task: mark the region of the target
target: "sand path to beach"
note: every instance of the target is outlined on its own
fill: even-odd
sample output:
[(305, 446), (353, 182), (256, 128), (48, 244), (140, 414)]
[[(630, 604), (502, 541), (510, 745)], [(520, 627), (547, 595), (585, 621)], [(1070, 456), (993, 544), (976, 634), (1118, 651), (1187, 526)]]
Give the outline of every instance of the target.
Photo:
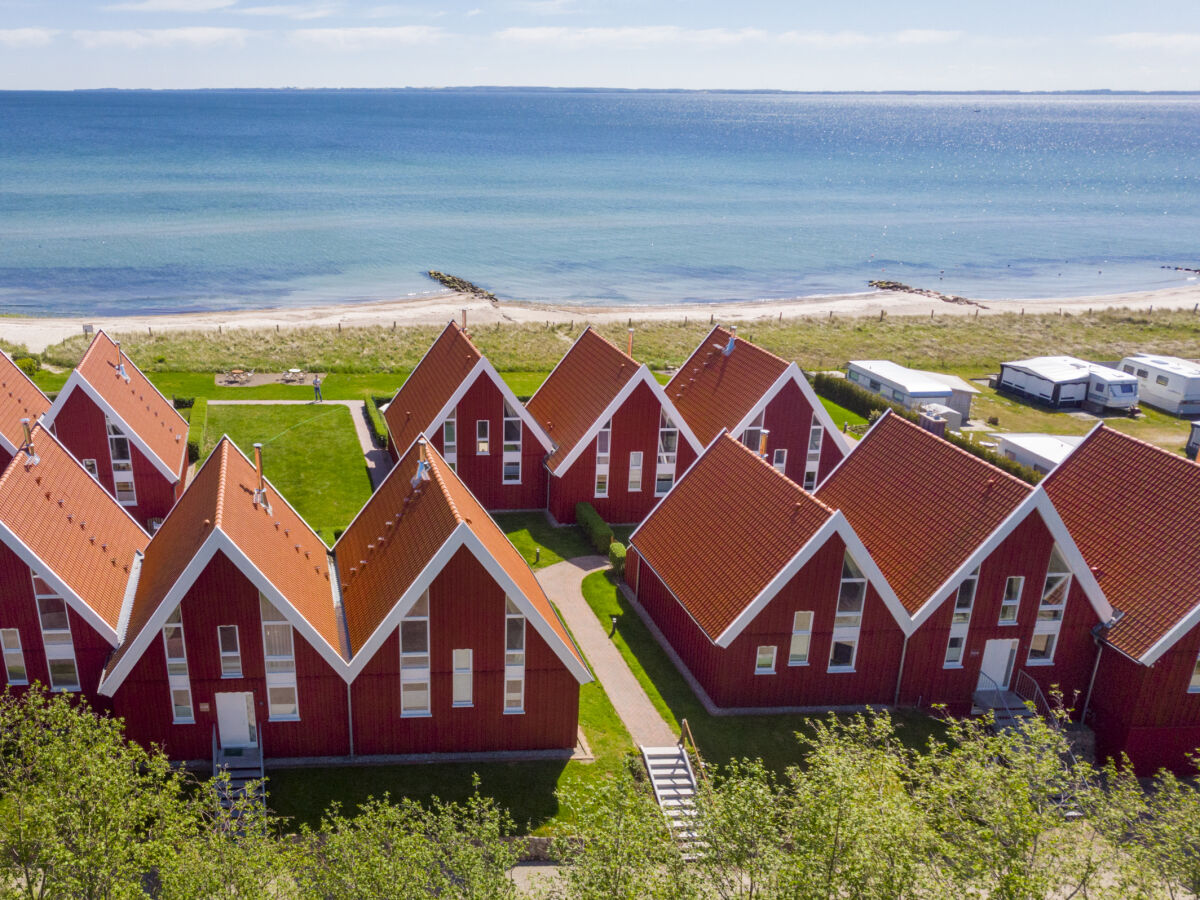
[(171, 314), (86, 317), (0, 318), (0, 336), (37, 352), (80, 332), (85, 324), (112, 334), (229, 328), (255, 329), (308, 326), (342, 327), (436, 324), (460, 317), (465, 308), (469, 324), (479, 325), (500, 322), (559, 322), (600, 323), (632, 319), (636, 321), (682, 321), (685, 317), (729, 321), (825, 316), (879, 316), (882, 310), (889, 316), (995, 315), (1008, 312), (1045, 313), (1078, 313), (1093, 309), (1125, 307), (1133, 310), (1195, 308), (1200, 304), (1200, 282), (1160, 290), (1068, 298), (983, 300), (984, 307), (955, 304), (908, 293), (883, 291), (777, 300), (642, 306), (605, 306), (553, 305), (506, 301), (493, 304), (485, 300), (449, 293), (414, 299), (322, 306)]

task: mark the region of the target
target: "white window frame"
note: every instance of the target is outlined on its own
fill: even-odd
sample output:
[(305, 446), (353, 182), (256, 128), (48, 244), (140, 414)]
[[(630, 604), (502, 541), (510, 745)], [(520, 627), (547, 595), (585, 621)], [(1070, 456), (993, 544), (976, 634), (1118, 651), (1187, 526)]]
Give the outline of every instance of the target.
[(782, 473), (786, 472), (787, 456), (788, 452), (786, 448), (776, 448), (773, 452), (772, 465), (776, 470)]
[(658, 448), (655, 479), (655, 497), (666, 496), (674, 485), (678, 452), (679, 431), (665, 411), (660, 409), (660, 423), (658, 435)]
[(452, 410), (447, 416), (442, 425), (442, 431), (443, 457), (455, 472), (456, 471), (457, 453), (457, 427), (456, 410)]
[(636, 451), (631, 451), (629, 459), (629, 470), (627, 487), (627, 491), (631, 493), (641, 492), (642, 488), (643, 456), (643, 451), (638, 450)]
[[(759, 645), (756, 651), (754, 675), (774, 675), (777, 652), (777, 645)], [(766, 658), (769, 654), (769, 660)]]
[[(28, 669), (26, 665), (21, 642), (20, 632), (18, 628), (2, 628), (0, 632), (0, 646), (3, 652), (7, 683), (13, 686), (28, 684)], [(14, 660), (23, 674), (20, 678), (13, 678), (13, 666)]]
[[(999, 625), (1006, 626), (1018, 624), (1021, 598), (1023, 592), (1025, 580), (1024, 576), (1009, 576), (1005, 583), (1004, 593), (1001, 598)], [(1015, 582), (1017, 586), (1014, 599), (1009, 601), (1009, 585)], [(1005, 618), (1005, 611), (1006, 607), (1013, 607), (1013, 612), (1011, 618)]]
[[(402, 718), (429, 717), (432, 713), (431, 646), (429, 606), (430, 601), (429, 592), (425, 591), (401, 620), (398, 632), (400, 656), (400, 694)], [(424, 650), (405, 650), (405, 625), (409, 625), (410, 634), (423, 632)], [(405, 705), (405, 693), (417, 693), (423, 689), (426, 702), (423, 707)]]
[(746, 426), (742, 434), (741, 442), (755, 454), (759, 453), (761, 444), (762, 434), (765, 429), (765, 408)]
[[(122, 506), (137, 506), (137, 501), (136, 485), (134, 479), (132, 453), (133, 445), (127, 436), (114, 424), (106, 418), (106, 427), (109, 445), (110, 463), (114, 481), (113, 488), (113, 496)], [(116, 449), (120, 441), (124, 441), (126, 458), (118, 461)], [(127, 479), (129, 490), (123, 493), (119, 485), (119, 478), (122, 482)]]
[[(793, 618), (793, 627), (789, 647), (788, 666), (808, 666), (811, 649), (812, 624), (814, 615), (812, 611), (795, 611)], [(803, 653), (799, 652), (798, 647), (801, 643), (803, 647)]]
[[(506, 597), (505, 626), (504, 630), (505, 652), (505, 662), (503, 704), (503, 713), (507, 715), (524, 714), (526, 645), (527, 631), (526, 619), (510, 598)], [(511, 694), (509, 686), (515, 683), (519, 685), (518, 705), (510, 705)], [(520, 622), (519, 639), (519, 649), (509, 638), (516, 634), (511, 627)]]
[[(1072, 581), (1072, 574), (1056, 543), (1052, 550), (1034, 629), (1027, 655), (1026, 664), (1032, 666), (1044, 666), (1053, 665), (1068, 596)], [(1034, 643), (1041, 637), (1048, 641), (1048, 649), (1035, 657)]]
[(596, 454), (594, 488), (594, 498), (607, 498), (609, 490), (609, 486), (611, 451), (611, 431), (612, 423), (610, 418), (600, 429), (597, 434), (595, 449)]
[(486, 419), (478, 419), (476, 422), (476, 455), (490, 455), (490, 420)]
[[(240, 633), (237, 625), (221, 625), (217, 627), (218, 633), (218, 645), (221, 679), (233, 679), (243, 677), (242, 658), (240, 648)], [(237, 650), (233, 651), (227, 651), (222, 644), (222, 632), (231, 628)], [(226, 672), (226, 660), (236, 660), (237, 667), (236, 672)]]
[[(842, 573), (839, 586), (829, 660), (827, 672), (854, 672), (857, 660), (857, 650), (860, 636), (862, 619), (867, 593), (867, 579), (847, 551), (844, 555)], [(849, 645), (851, 650), (849, 663), (834, 664), (835, 649), (840, 645)], [(853, 603), (848, 603), (856, 593), (858, 597), (858, 610), (853, 609)]]
[(824, 427), (818, 424), (812, 424), (809, 430), (809, 437), (806, 455), (803, 488), (812, 492), (816, 487), (821, 453), (825, 431)]
[[(967, 636), (976, 595), (980, 570), (978, 565), (960, 584), (955, 596), (949, 635), (943, 668), (962, 668)], [(957, 656), (951, 656), (957, 639)]]
[[(65, 599), (59, 595), (34, 571), (30, 569), (42, 637), (47, 663), (47, 669), (51, 690), (55, 692), (75, 692), (81, 690), (81, 682), (73, 644), (73, 637), (70, 626), (70, 608)], [(66, 629), (49, 629), (45, 626), (41, 600), (57, 600), (62, 606), (66, 624)], [(51, 664), (55, 661), (70, 661), (76, 675), (73, 684), (55, 685)], [(46, 640), (48, 636), (66, 635), (66, 641)], [(40, 580), (45, 586), (45, 590), (40, 591), (37, 586)]]
[[(186, 639), (180, 607), (176, 606), (161, 630), (173, 724), (191, 724), (195, 723), (193, 698), (191, 691), (186, 646)], [(183, 654), (177, 657), (171, 655), (169, 632), (177, 630)], [(177, 693), (186, 696), (186, 713), (180, 714), (181, 704), (175, 701)]]
[(1198, 654), (1190, 679), (1188, 689), (1188, 693), (1200, 693), (1200, 654)]
[(93, 458), (89, 458), (80, 460), (81, 464), (85, 470), (93, 479), (98, 480), (98, 467), (97, 460)]
[[(502, 439), (502, 484), (520, 484), (522, 471), (521, 449), (523, 437), (523, 422), (505, 399), (503, 407)], [(510, 428), (515, 428), (515, 440), (509, 440)], [(513, 469), (515, 465), (515, 475)]]
[[(295, 659), (295, 639), (294, 628), (282, 613), (260, 593), (260, 613), (264, 658), (265, 677), (268, 699), (268, 715), (270, 721), (298, 721), (300, 717)], [(289, 654), (270, 654), (268, 644), (268, 627), (287, 629)], [(290, 690), (292, 695), (291, 705), (295, 708), (293, 713), (276, 712), (276, 704), (272, 696), (272, 688), (277, 691)]]
[(452, 706), (457, 707), (473, 707), (473, 649), (452, 649)]

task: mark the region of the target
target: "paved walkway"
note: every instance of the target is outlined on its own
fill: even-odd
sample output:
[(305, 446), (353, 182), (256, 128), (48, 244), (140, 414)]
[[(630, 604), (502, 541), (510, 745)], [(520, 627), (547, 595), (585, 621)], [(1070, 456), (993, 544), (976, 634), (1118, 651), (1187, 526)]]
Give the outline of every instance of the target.
[[(367, 418), (365, 401), (347, 400), (326, 400), (320, 405), (343, 405), (350, 409), (353, 422), (371, 480), (373, 489), (377, 489), (392, 467), (393, 462), (387, 450), (375, 447)], [(316, 405), (314, 400), (223, 400), (209, 399), (208, 405)]]
[(629, 668), (604, 627), (583, 598), (581, 584), (585, 576), (608, 566), (608, 560), (599, 556), (583, 556), (552, 565), (537, 571), (538, 581), (558, 609), (633, 740), (639, 746), (669, 746), (677, 743), (678, 737), (661, 717)]

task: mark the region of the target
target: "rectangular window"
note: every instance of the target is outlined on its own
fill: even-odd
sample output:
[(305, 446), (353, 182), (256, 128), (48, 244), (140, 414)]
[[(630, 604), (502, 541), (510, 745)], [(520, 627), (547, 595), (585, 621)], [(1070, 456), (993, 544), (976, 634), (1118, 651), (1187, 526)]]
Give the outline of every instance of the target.
[(817, 482), (820, 458), (824, 435), (824, 428), (820, 425), (811, 425), (806, 456), (803, 486), (806, 490), (814, 490)]
[(121, 430), (110, 421), (106, 420), (114, 485), (115, 498), (123, 505), (136, 505), (137, 501), (133, 477), (130, 442)]
[(218, 626), (218, 638), (222, 678), (242, 678), (242, 670), (238, 629), (236, 625)]
[(1123, 371), (1129, 374), (1134, 374), (1135, 368), (1131, 365), (1126, 364), (1121, 367)]
[(194, 719), (183, 624), (180, 608), (177, 606), (167, 620), (162, 633), (174, 723), (193, 723)]
[(661, 410), (659, 432), (655, 487), (655, 496), (662, 496), (669, 492), (674, 482), (677, 457), (678, 435), (678, 430), (664, 410)]
[(1169, 379), (1165, 376), (1160, 375), (1155, 378), (1157, 384), (1163, 386), (1167, 386), (1169, 383)]
[(454, 649), (452, 653), (453, 705), (457, 707), (468, 707), (473, 705), (473, 649)]
[(1051, 555), (1027, 660), (1029, 664), (1052, 664), (1057, 640), (1065, 611), (1065, 606), (1071, 582), (1071, 572), (1062, 555), (1059, 547), (1054, 545)]
[(844, 556), (833, 633), (829, 667), (829, 671), (852, 671), (854, 667), (867, 586), (865, 576), (847, 552)]
[(299, 719), (293, 630), (286, 618), (260, 593), (260, 616), (262, 625), (269, 719)]
[(453, 467), (457, 464), (457, 434), (456, 411), (451, 411), (442, 424), (442, 431), (443, 458)]
[(944, 668), (959, 668), (962, 664), (962, 659), (965, 642), (965, 637), (958, 635), (952, 633), (948, 641), (944, 664)]
[(54, 592), (47, 583), (36, 574), (32, 573), (34, 589), (38, 610), (44, 648), (48, 663), (50, 686), (53, 691), (78, 691), (80, 686), (66, 601)]
[(755, 671), (755, 675), (770, 674), (774, 674), (775, 670), (775, 662), (777, 647), (774, 645), (764, 645), (757, 648)]
[(961, 667), (964, 649), (979, 577), (979, 566), (960, 584), (956, 594), (950, 629), (950, 633), (944, 663), (945, 668)]
[(1200, 693), (1200, 656), (1198, 656), (1191, 675), (1188, 690), (1189, 693)]
[(8, 685), (23, 685), (28, 683), (28, 677), (21, 644), (19, 630), (14, 628), (0, 629), (0, 646), (2, 646), (7, 677)]
[(521, 462), (522, 422), (516, 411), (505, 400), (504, 404), (502, 460), (502, 482), (508, 484), (516, 484), (521, 482)]
[(643, 451), (633, 451), (630, 454), (629, 465), (628, 492), (640, 492), (642, 488)]
[(799, 611), (794, 613), (793, 626), (789, 650), (788, 666), (807, 665), (810, 645), (813, 613), (809, 611)]
[(743, 444), (757, 454), (760, 453), (764, 428), (765, 408), (751, 422), (746, 428), (743, 433), (742, 440)]
[(506, 597), (505, 636), (505, 674), (504, 713), (509, 714), (522, 713), (524, 704), (525, 662), (525, 619), (512, 600)]
[(999, 624), (1003, 625), (1016, 624), (1018, 620), (1019, 607), (1024, 581), (1024, 576), (1012, 576), (1007, 579), (999, 617)]
[(81, 463), (90, 476), (98, 480), (98, 470), (97, 461), (94, 459), (82, 459)]
[(476, 422), (477, 441), (476, 450), (477, 454), (482, 455), (487, 455), (490, 451), (489, 432), (490, 424), (489, 420), (483, 419)]
[(414, 604), (400, 624), (401, 676), (401, 716), (425, 716), (430, 714), (431, 702), (430, 677), (429, 597), (427, 591)]
[(611, 419), (598, 430), (596, 441), (596, 454), (595, 473), (594, 496), (598, 498), (608, 497), (608, 488), (611, 442)]
[(772, 464), (775, 469), (781, 472), (786, 471), (787, 450), (784, 448), (774, 449)]

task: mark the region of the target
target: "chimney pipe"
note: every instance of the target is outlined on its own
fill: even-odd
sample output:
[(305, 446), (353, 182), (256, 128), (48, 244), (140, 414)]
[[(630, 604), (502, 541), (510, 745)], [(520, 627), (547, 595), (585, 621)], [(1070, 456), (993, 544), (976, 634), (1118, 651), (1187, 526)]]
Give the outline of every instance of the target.
[(35, 451), (32, 439), (31, 432), (30, 419), (26, 417), (20, 420), (23, 429), (24, 439), (24, 444), (23, 449), (29, 459), (29, 464), (35, 464), (40, 461)]
[(629, 327), (628, 332), (628, 344), (627, 355), (632, 356), (633, 343), (634, 329)]
[(462, 331), (466, 332), (467, 328), (467, 308), (462, 308)]
[(767, 451), (767, 446), (769, 431), (766, 429), (762, 429), (760, 433), (759, 446), (759, 454), (761, 458), (766, 459)]
[(128, 380), (123, 360), (123, 350), (122, 352), (120, 341), (114, 341), (117, 352), (117, 361), (116, 370), (119, 376), (127, 380)]
[(257, 505), (261, 504), (269, 510), (269, 504), (266, 499), (264, 474), (262, 460), (262, 442), (257, 442), (253, 444), (255, 459), (255, 465), (257, 477), (257, 487), (254, 493), (253, 501)]

